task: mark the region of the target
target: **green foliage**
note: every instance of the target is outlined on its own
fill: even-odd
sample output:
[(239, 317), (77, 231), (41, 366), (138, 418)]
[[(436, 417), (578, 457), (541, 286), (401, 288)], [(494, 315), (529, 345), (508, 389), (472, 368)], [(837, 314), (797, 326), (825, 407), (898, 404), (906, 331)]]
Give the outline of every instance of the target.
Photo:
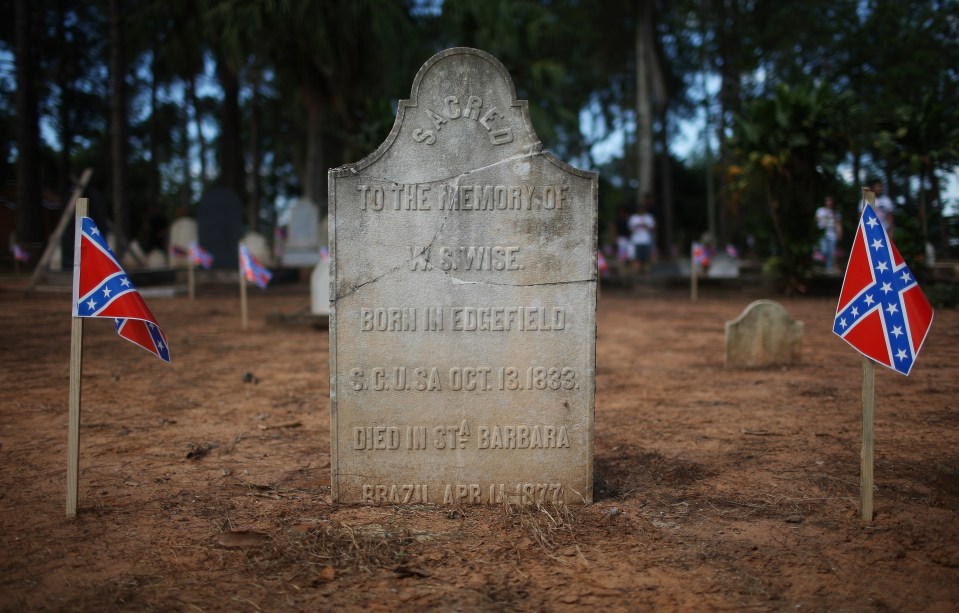
[(735, 195), (748, 208), (765, 209), (776, 240), (777, 270), (787, 287), (801, 287), (812, 272), (811, 254), (819, 233), (814, 222), (814, 213), (837, 179), (837, 166), (848, 150), (849, 136), (845, 129), (855, 109), (852, 97), (845, 93), (837, 93), (825, 84), (804, 83), (793, 87), (778, 85), (771, 98), (754, 99), (737, 119), (736, 129), (731, 143), (740, 166), (736, 168)]
[(959, 284), (955, 283), (935, 283), (930, 285), (923, 285), (923, 290), (933, 307), (938, 308), (956, 308), (959, 304)]
[[(620, 207), (635, 203), (635, 174), (640, 161), (634, 144), (636, 23), (642, 3), (613, 0), (448, 0), (434, 4), (411, 0), (200, 0), (193, 2), (118, 0), (126, 21), (129, 145), (129, 217), (138, 229), (151, 209), (191, 212), (206, 185), (219, 173), (216, 145), (224, 130), (224, 99), (214, 75), (226, 69), (240, 83), (241, 122), (232, 130), (247, 173), (246, 192), (260, 194), (260, 218), (273, 223), (279, 202), (302, 191), (322, 200), (327, 168), (365, 156), (384, 139), (394, 120), (396, 100), (407, 96), (414, 73), (433, 52), (452, 46), (474, 46), (496, 55), (510, 71), (544, 145), (566, 160), (589, 166), (595, 143), (614, 133), (624, 134), (623, 150), (602, 159), (601, 229)], [(656, 112), (656, 168), (669, 167), (657, 180), (658, 196), (671, 193), (675, 245), (683, 247), (706, 230), (706, 177), (731, 189), (719, 192), (720, 238), (751, 248), (792, 287), (799, 287), (811, 271), (809, 259), (816, 236), (812, 213), (826, 194), (832, 195), (844, 219), (843, 249), (857, 221), (859, 188), (844, 176), (881, 176), (898, 205), (896, 242), (911, 265), (920, 266), (926, 240), (937, 244), (941, 258), (956, 230), (942, 216), (944, 178), (959, 162), (959, 0), (810, 0), (803, 2), (756, 2), (752, 0), (652, 0), (655, 50), (661, 61), (667, 101)], [(108, 3), (61, 0), (31, 4), (44, 141), (37, 156), (45, 186), (59, 192), (86, 166), (94, 167), (93, 188), (110, 195)], [(680, 160), (673, 149), (679, 122), (709, 108), (710, 130), (722, 130), (723, 146), (709, 168), (701, 149)], [(0, 178), (15, 181), (14, 63), (0, 63)], [(13, 57), (13, 18), (0, 22), (0, 50)], [(0, 0), (0, 13), (14, 15), (14, 0)], [(593, 130), (580, 124), (589, 115)]]

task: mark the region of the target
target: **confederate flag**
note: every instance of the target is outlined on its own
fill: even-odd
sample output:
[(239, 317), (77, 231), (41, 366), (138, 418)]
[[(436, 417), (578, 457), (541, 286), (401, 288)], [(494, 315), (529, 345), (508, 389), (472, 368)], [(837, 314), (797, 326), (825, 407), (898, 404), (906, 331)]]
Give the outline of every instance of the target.
[(73, 317), (96, 317), (113, 318), (119, 335), (149, 351), (165, 361), (170, 363), (170, 355), (166, 340), (154, 317), (120, 265), (92, 219), (83, 216), (77, 226), (75, 247)]
[(239, 252), (242, 272), (247, 280), (254, 283), (262, 289), (265, 289), (272, 277), (272, 273), (257, 260), (249, 251), (246, 245), (240, 243)]
[(852, 247), (837, 308), (833, 331), (862, 354), (905, 375), (909, 374), (930, 328), (933, 317), (933, 309), (887, 234), (871, 205), (865, 204)]

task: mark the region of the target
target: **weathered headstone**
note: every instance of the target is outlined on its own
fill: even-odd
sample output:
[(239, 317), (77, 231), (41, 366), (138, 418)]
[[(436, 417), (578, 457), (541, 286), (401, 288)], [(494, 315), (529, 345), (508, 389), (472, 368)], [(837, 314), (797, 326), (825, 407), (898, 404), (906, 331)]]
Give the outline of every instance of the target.
[(321, 257), (321, 260), (314, 268), (311, 275), (311, 315), (329, 316), (330, 312), (329, 289), (330, 291), (330, 277), (329, 270), (330, 262), (328, 257)]
[(286, 241), (283, 246), (282, 262), (284, 266), (295, 267), (306, 267), (315, 265), (319, 260), (319, 224), (317, 208), (308, 198), (301, 198), (291, 207)]
[(750, 304), (736, 320), (725, 322), (725, 364), (727, 368), (752, 368), (772, 366), (784, 366), (800, 363), (801, 357), (804, 322), (792, 320), (780, 304), (769, 300), (759, 300)]
[(258, 261), (267, 266), (273, 265), (273, 257), (269, 243), (263, 235), (257, 232), (249, 231), (243, 236), (242, 240), (246, 245), (250, 252)]
[(739, 259), (724, 253), (717, 253), (710, 259), (710, 263), (707, 272), (707, 277), (721, 279), (734, 279), (740, 277), (739, 264)]
[(512, 80), (503, 65), (488, 53), (459, 47), (439, 53), (426, 62), (414, 79), (410, 100), (400, 101), (396, 121), (386, 141), (363, 161), (330, 171), (329, 190), (333, 288), (330, 341), (332, 490), (336, 501), (375, 503), (579, 503), (591, 501), (595, 356), (597, 174), (575, 169), (545, 151), (531, 127), (525, 101), (517, 100)]
[(213, 256), (213, 269), (238, 269), (238, 244), (242, 236), (242, 203), (233, 191), (222, 187), (214, 187), (205, 192), (199, 204), (197, 221), (200, 245)]
[(170, 236), (169, 247), (170, 265), (176, 267), (186, 267), (188, 263), (189, 244), (198, 242), (198, 232), (196, 220), (190, 217), (180, 217), (173, 222), (170, 227)]

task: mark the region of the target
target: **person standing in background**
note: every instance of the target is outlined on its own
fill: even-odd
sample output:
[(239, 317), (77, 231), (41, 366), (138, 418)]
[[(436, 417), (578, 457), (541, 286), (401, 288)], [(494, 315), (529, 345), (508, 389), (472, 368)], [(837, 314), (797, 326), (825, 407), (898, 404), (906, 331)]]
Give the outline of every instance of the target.
[(816, 223), (821, 233), (819, 247), (824, 260), (824, 266), (827, 273), (835, 272), (834, 257), (836, 245), (841, 233), (840, 216), (835, 210), (832, 196), (826, 196), (823, 205), (816, 210), (815, 217)]
[(634, 249), (634, 271), (644, 273), (648, 271), (652, 255), (652, 248), (656, 224), (653, 216), (649, 211), (652, 199), (651, 195), (646, 194), (636, 213), (629, 218), (628, 225), (631, 234), (630, 238)]
[[(880, 221), (887, 233), (891, 236), (894, 228), (894, 204), (888, 195), (883, 194), (883, 185), (880, 181), (876, 180), (871, 183), (870, 189), (875, 193), (875, 209)], [(860, 212), (863, 206), (860, 202)]]

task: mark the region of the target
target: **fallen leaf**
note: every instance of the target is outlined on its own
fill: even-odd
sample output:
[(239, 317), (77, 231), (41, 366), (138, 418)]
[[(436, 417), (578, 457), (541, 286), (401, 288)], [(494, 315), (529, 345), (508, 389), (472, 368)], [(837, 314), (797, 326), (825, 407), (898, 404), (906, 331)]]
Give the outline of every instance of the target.
[(331, 566), (327, 564), (318, 574), (318, 580), (328, 582), (334, 580), (335, 576), (335, 569)]

